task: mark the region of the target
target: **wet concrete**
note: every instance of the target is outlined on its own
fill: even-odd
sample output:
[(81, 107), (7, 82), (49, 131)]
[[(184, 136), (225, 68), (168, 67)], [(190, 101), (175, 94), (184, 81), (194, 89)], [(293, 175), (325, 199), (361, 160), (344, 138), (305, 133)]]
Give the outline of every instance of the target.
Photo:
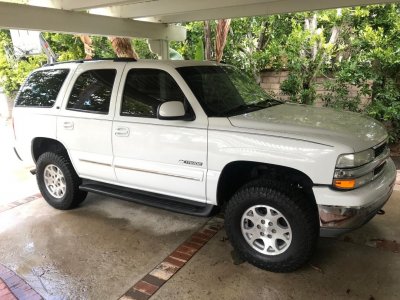
[(91, 195), (81, 208), (70, 211), (57, 211), (48, 206), (44, 200), (38, 200), (2, 213), (0, 220), (0, 262), (22, 276), (38, 292), (47, 299), (115, 299), (120, 296), (198, 228), (208, 219), (181, 215), (113, 199), (109, 200), (97, 195)]
[[(132, 286), (208, 220), (164, 211), (96, 195), (90, 195), (80, 208), (69, 211), (58, 211), (47, 205), (44, 200), (36, 200), (0, 214), (0, 262), (20, 275), (36, 290), (47, 299), (116, 299)], [(353, 299), (400, 299), (400, 254), (377, 246), (372, 240), (400, 241), (400, 229), (398, 222), (400, 215), (400, 192), (395, 192), (385, 208), (385, 214), (377, 216), (366, 226), (339, 239), (321, 239), (316, 254), (309, 265), (296, 272), (288, 274), (276, 274), (260, 270), (246, 263), (235, 265), (232, 261), (230, 245), (223, 229), (203, 248), (169, 281), (154, 295), (153, 299), (304, 299), (312, 297), (320, 299), (348, 298)]]
[(161, 289), (156, 293), (152, 299), (307, 299), (339, 299), (343, 298), (360, 299), (399, 299), (400, 295), (399, 279), (400, 271), (400, 256), (394, 253), (382, 251), (372, 248), (344, 242), (326, 239), (320, 241), (317, 253), (309, 266), (290, 274), (277, 274), (263, 271), (255, 268), (247, 263), (236, 265), (232, 264), (230, 255), (231, 247), (227, 241), (220, 242), (225, 233), (221, 232), (176, 275)]
[(400, 299), (400, 254), (375, 247), (371, 240), (378, 239), (400, 242), (400, 192), (395, 192), (385, 208), (385, 215), (378, 215), (368, 224), (362, 228), (339, 239), (320, 239), (317, 251), (310, 264), (298, 271), (288, 274), (278, 274), (262, 271), (246, 263), (238, 265), (233, 265), (231, 253), (232, 247), (226, 239), (225, 233), (221, 231), (176, 275), (161, 289), (151, 299), (281, 299), (343, 299)]

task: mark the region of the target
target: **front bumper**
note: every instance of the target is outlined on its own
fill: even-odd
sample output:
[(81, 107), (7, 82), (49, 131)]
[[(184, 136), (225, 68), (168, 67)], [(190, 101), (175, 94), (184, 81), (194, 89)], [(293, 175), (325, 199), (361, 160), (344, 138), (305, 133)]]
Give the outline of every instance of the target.
[[(318, 204), (320, 223), (320, 236), (327, 237), (333, 237), (355, 229), (363, 225), (373, 218), (389, 199), (392, 193), (396, 177), (396, 168), (392, 160), (389, 158), (382, 174), (372, 182), (360, 188), (349, 191), (340, 191), (334, 190), (328, 187), (315, 187), (313, 190)], [(333, 203), (336, 205), (330, 205), (327, 203)]]

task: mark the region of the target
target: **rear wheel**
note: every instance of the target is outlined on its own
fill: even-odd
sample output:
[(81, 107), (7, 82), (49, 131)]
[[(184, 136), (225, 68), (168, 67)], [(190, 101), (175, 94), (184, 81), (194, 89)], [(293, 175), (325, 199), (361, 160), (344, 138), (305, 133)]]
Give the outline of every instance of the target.
[(258, 267), (267, 270), (277, 272), (290, 272), (304, 265), (310, 258), (315, 248), (319, 234), (319, 225), (316, 204), (305, 197), (301, 190), (288, 185), (266, 180), (257, 180), (246, 185), (237, 192), (228, 203), (225, 215), (225, 225), (228, 236), (238, 254), (241, 258)]
[(61, 154), (50, 152), (46, 152), (40, 156), (37, 162), (37, 171), (36, 175), (39, 188), (43, 196), (48, 203), (55, 208), (65, 210), (74, 208), (84, 201), (87, 195), (87, 192), (81, 191), (79, 187), (81, 180), (75, 171), (69, 159)]

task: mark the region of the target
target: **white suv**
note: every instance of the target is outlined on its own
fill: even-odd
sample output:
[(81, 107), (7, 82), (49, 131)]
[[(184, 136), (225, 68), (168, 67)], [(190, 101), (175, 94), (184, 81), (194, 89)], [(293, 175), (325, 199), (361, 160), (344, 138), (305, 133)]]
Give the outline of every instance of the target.
[(218, 207), (222, 207), (225, 215), (225, 226), (229, 239), (240, 256), (257, 267), (278, 272), (292, 271), (305, 263), (311, 256), (319, 236), (334, 236), (361, 226), (374, 216), (391, 195), (395, 179), (395, 167), (389, 156), (386, 131), (382, 125), (370, 118), (353, 113), (293, 104), (285, 104), (272, 98), (257, 85), (233, 67), (209, 62), (177, 61), (132, 61), (124, 59), (93, 61), (78, 61), (48, 65), (33, 72), (21, 88), (13, 110), (16, 153), (24, 160), (35, 162), (38, 185), (43, 196), (49, 204), (58, 209), (70, 209), (78, 206), (85, 198), (88, 192), (95, 192), (179, 212), (208, 217)]

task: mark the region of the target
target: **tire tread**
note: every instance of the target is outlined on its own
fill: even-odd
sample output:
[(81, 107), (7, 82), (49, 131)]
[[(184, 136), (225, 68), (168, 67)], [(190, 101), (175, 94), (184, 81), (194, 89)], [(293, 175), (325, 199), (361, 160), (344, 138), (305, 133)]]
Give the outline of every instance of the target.
[[(37, 180), (40, 191), (48, 203), (55, 208), (62, 210), (66, 210), (75, 208), (84, 201), (87, 195), (87, 192), (81, 191), (79, 188), (81, 181), (80, 177), (77, 175), (69, 158), (62, 154), (62, 152), (44, 152), (39, 158), (37, 162)], [(49, 164), (54, 164), (61, 168), (65, 178), (67, 185), (67, 191), (65, 197), (60, 201), (54, 200), (54, 198), (48, 193), (47, 189), (44, 185), (42, 176), (45, 166)]]
[[(274, 181), (267, 179), (258, 179), (245, 185), (236, 192), (227, 205), (225, 213), (225, 225), (228, 236), (239, 255), (242, 259), (262, 269), (277, 272), (290, 272), (296, 270), (307, 262), (313, 254), (319, 234), (319, 225), (317, 215), (316, 204), (305, 196), (305, 194), (302, 190), (287, 183)], [(296, 255), (287, 260), (281, 261), (273, 261), (266, 259), (260, 259), (249, 251), (237, 240), (234, 225), (232, 218), (235, 214), (235, 211), (240, 211), (243, 203), (252, 198), (262, 198), (274, 199), (278, 201), (283, 198), (289, 199), (290, 205), (290, 209), (304, 221), (304, 233), (307, 238), (300, 240), (297, 251), (302, 255)]]

